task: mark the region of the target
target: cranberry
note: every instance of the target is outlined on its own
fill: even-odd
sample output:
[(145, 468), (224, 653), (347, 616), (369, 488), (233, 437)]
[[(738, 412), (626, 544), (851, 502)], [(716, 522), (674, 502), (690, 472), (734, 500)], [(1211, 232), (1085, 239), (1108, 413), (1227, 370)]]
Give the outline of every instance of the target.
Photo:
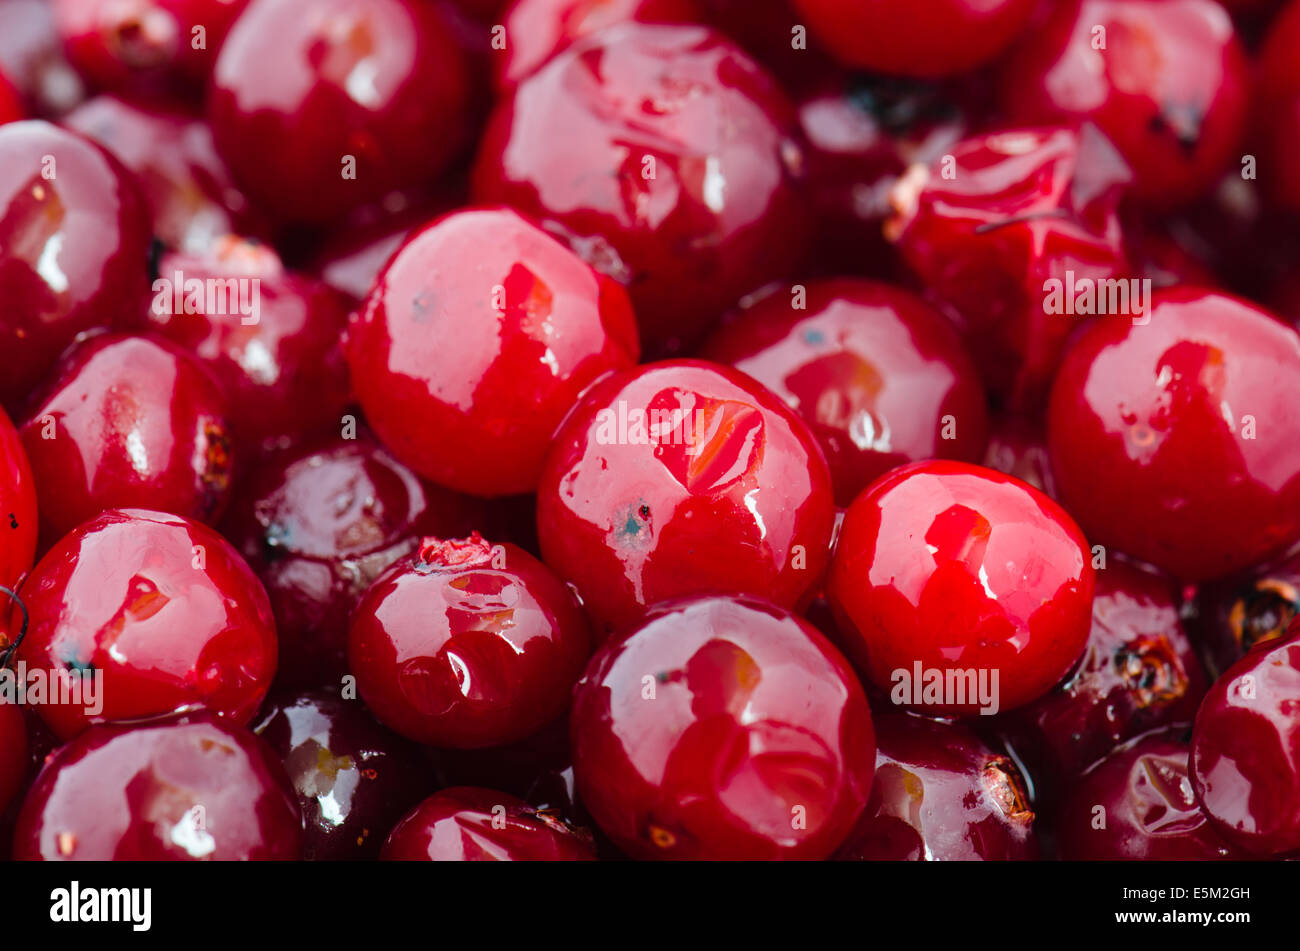
[(593, 861), (596, 857), (588, 840), (545, 811), (539, 811), (509, 794), (476, 787), (453, 787), (442, 791), (424, 801), (397, 824), (384, 845), (380, 859), (391, 861)]
[(942, 315), (908, 291), (875, 282), (841, 279), (794, 286), (790, 294), (778, 291), (757, 304), (706, 342), (703, 355), (747, 373), (781, 397), (806, 420), (829, 460), (837, 503), (847, 505), (867, 484), (890, 469), (907, 462), (936, 457), (977, 461), (984, 449), (988, 423), (980, 379), (950, 323)]
[(35, 114), (58, 115), (73, 107), (84, 97), (85, 91), (80, 77), (67, 61), (52, 9), (47, 0), (3, 0), (4, 31), (0, 31), (0, 68)]
[(1061, 856), (1065, 860), (1194, 861), (1237, 859), (1246, 857), (1220, 837), (1196, 803), (1188, 773), (1188, 748), (1186, 744), (1159, 734), (1134, 741), (1100, 762), (1070, 788), (1062, 801), (1058, 823), (1058, 844)]
[(43, 673), (47, 688), (40, 716), (65, 741), (96, 723), (135, 720), (198, 708), (210, 709), (241, 725), (251, 720), (266, 693), (276, 668), (276, 634), (266, 594), (251, 571), (222, 537), (203, 525), (178, 516), (140, 510), (114, 510), (85, 523), (58, 543), (37, 565), (21, 590), (32, 621), (17, 654), (30, 673)]
[(436, 6), (414, 0), (253, 0), (232, 29), (217, 58), (209, 100), (209, 114), (218, 149), (250, 196), (280, 218), (310, 222), (332, 219), (387, 192), (434, 178), (455, 156), (467, 127), (469, 80), (463, 55)]
[(582, 255), (629, 286), (646, 348), (659, 352), (691, 343), (744, 294), (792, 270), (801, 256), (806, 213), (795, 189), (802, 163), (792, 107), (768, 75), (731, 42), (703, 27), (628, 23), (580, 40), (518, 86), (490, 119), (475, 168), (474, 193), (479, 201), (504, 202), (538, 219), (553, 222)]
[(813, 34), (847, 65), (871, 71), (912, 76), (939, 76), (965, 72), (994, 59), (1020, 34), (1034, 8), (1034, 0), (929, 0), (920, 4), (912, 0), (792, 0), (795, 7), (808, 24)]
[[(905, 261), (935, 296), (954, 312), (987, 382), (1014, 410), (1037, 409), (1054, 372), (1066, 339), (1078, 320), (1063, 306), (1071, 288), (1121, 277), (1126, 267), (1117, 208), (1129, 171), (1092, 126), (1077, 131), (1064, 128), (1016, 129), (965, 139), (931, 167), (915, 166), (895, 187), (891, 196), (897, 210), (886, 231), (897, 242)], [(1051, 307), (1047, 281), (1061, 281), (1062, 308)]]
[(1062, 501), (1093, 539), (1164, 569), (1183, 581), (1197, 581), (1229, 574), (1283, 552), (1300, 533), (1300, 336), (1268, 313), (1232, 297), (1199, 288), (1182, 286), (1154, 292), (1148, 323), (1102, 317), (1082, 331), (1069, 350), (1053, 387), (1049, 412), (1048, 446)]
[(268, 705), (253, 728), (283, 762), (304, 817), (303, 858), (310, 860), (377, 859), (384, 835), (421, 798), (431, 783), (431, 769), (417, 748), (379, 726), (359, 703), (341, 699), (332, 692), (316, 691), (301, 695), (283, 697)]
[(20, 429), (39, 493), (42, 552), (73, 528), (108, 509), (145, 506), (212, 524), (226, 506), (232, 474), (232, 453), (226, 401), (219, 387), (189, 355), (162, 340), (101, 333), (75, 346), (56, 367), (46, 394)]
[(993, 421), (983, 461), (984, 466), (1018, 478), (1054, 499), (1057, 495), (1048, 456), (1043, 428), (1035, 421), (1025, 417), (1002, 415)]
[(0, 695), (0, 814), (4, 811), (23, 785), (29, 769), (27, 729), (21, 707)]
[(1160, 206), (1182, 203), (1207, 191), (1228, 165), (1239, 158), (1250, 84), (1249, 64), (1227, 13), (1214, 0), (1067, 0), (1043, 6), (1046, 21), (1035, 25), (1004, 64), (1002, 104), (1014, 121), (1029, 123), (1080, 120), (1094, 121), (1116, 146), (1135, 172), (1135, 194)]
[[(36, 550), (38, 522), (37, 517), (37, 497), (31, 469), (19, 436), (8, 416), (0, 408), (0, 588), (15, 589), (23, 576), (32, 565)], [(4, 592), (0, 590), (0, 598), (4, 598)]]
[(1300, 144), (1300, 70), (1297, 66), (1295, 51), (1300, 44), (1300, 2), (1292, 1), (1273, 19), (1258, 57), (1257, 79), (1255, 85), (1256, 102), (1254, 108), (1253, 136), (1260, 153), (1259, 174), (1269, 196), (1293, 212), (1300, 209), (1300, 183), (1292, 172), (1290, 158)]
[(589, 267), (554, 239), (507, 208), (455, 212), (415, 234), (392, 258), (348, 330), (347, 355), (355, 391), (371, 425), (394, 453), (426, 477), (455, 489), (487, 497), (535, 490), (545, 454), (556, 428), (586, 386), (606, 371), (634, 366), (639, 352), (635, 323), (624, 289)]
[(464, 540), (423, 539), (418, 552), (395, 563), (374, 582), (353, 613), (348, 640), (349, 665), (363, 698), (379, 720), (404, 736), (432, 745), (456, 748), (486, 747), (514, 741), (538, 730), (564, 712), (572, 689), (591, 651), (588, 623), (572, 593), (540, 562), (514, 545), (493, 546), (476, 533)]
[(788, 608), (810, 601), (828, 560), (833, 513), (829, 470), (809, 428), (777, 397), (738, 371), (700, 361), (671, 361), (618, 375), (595, 384), (558, 432), (538, 490), (538, 529), (545, 562), (575, 585), (601, 633), (636, 620), (648, 604), (682, 595), (711, 592), (760, 594)]
[(48, 370), (61, 351), (78, 334), (135, 312), (145, 301), (149, 234), (148, 213), (136, 186), (120, 163), (99, 147), (76, 135), (39, 120), (0, 125), (0, 220), (0, 298), (6, 302), (0, 318), (0, 353), (4, 353), (4, 373), (0, 377), (0, 400), (11, 408)]
[(15, 834), (14, 855), (17, 860), (177, 861), (288, 860), (300, 858), (302, 832), (300, 815), (283, 768), (261, 740), (244, 730), (205, 714), (183, 720), (136, 727), (95, 726), (56, 753), (26, 798)]
[(16, 121), (25, 118), (25, 111), (18, 92), (4, 75), (0, 71), (0, 124)]
[(1198, 712), (1194, 726), (1189, 770), (1197, 799), (1219, 832), (1231, 843), (1259, 856), (1300, 854), (1300, 719), (1295, 715), (1300, 706), (1300, 626), (1293, 622), (1284, 640), (1258, 646), (1225, 672), (1211, 687)]
[(1237, 575), (1201, 586), (1197, 590), (1201, 641), (1207, 653), (1209, 666), (1216, 675), (1229, 667), (1256, 645), (1281, 638), (1300, 609), (1300, 550), (1276, 562), (1243, 575)]
[(973, 860), (1037, 860), (1039, 849), (1026, 783), (1014, 761), (991, 748), (964, 727), (898, 713), (874, 717), (877, 745), (875, 774), (867, 807), (852, 834), (836, 854), (836, 858), (861, 861), (886, 860), (968, 861)]
[(905, 465), (878, 480), (849, 507), (827, 580), (826, 593), (859, 670), (894, 701), (939, 715), (1015, 709), (1043, 695), (1062, 679), (1085, 650), (1095, 574), (1085, 538), (1065, 510), (1034, 488), (1002, 473), (958, 462), (940, 461)]

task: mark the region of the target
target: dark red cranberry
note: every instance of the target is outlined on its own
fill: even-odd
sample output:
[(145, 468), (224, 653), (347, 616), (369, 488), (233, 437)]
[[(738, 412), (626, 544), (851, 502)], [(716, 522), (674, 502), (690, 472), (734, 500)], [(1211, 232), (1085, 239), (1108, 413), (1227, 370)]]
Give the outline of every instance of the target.
[(19, 860), (173, 861), (292, 860), (300, 858), (302, 834), (301, 816), (283, 768), (265, 744), (251, 733), (209, 715), (199, 714), (184, 720), (134, 727), (94, 726), (55, 754), (25, 800), (15, 834), (14, 857)]
[(735, 41), (751, 56), (778, 78), (782, 87), (793, 94), (803, 93), (844, 72), (843, 67), (819, 45), (816, 37), (809, 37), (807, 29), (795, 29), (803, 25), (790, 0), (764, 0), (760, 4), (749, 0), (692, 0), (702, 13), (700, 19)]
[(125, 168), (101, 148), (73, 133), (37, 120), (0, 125), (0, 294), (5, 304), (0, 317), (0, 350), (5, 371), (0, 376), (0, 401), (11, 408), (49, 369), (60, 353), (78, 334), (136, 313), (146, 300), (149, 228), (147, 207)]
[(391, 259), (348, 329), (347, 354), (355, 393), (378, 436), (398, 456), (423, 475), (443, 485), (480, 496), (510, 495), (534, 490), (554, 431), (582, 392), (597, 376), (634, 366), (639, 354), (635, 321), (625, 292), (616, 282), (596, 272), (549, 235), (506, 208), (458, 211), (417, 232)]
[(1205, 861), (1247, 858), (1219, 835), (1197, 804), (1188, 775), (1188, 745), (1159, 733), (1130, 743), (1099, 763), (1069, 787), (1062, 802), (1056, 828), (1060, 857), (1067, 860), (1138, 861)]
[(1026, 417), (1003, 415), (993, 421), (982, 465), (1018, 478), (1055, 500), (1056, 491), (1042, 425)]
[(1300, 2), (1292, 1), (1272, 21), (1263, 46), (1259, 51), (1255, 91), (1253, 130), (1254, 144), (1259, 151), (1259, 174), (1261, 182), (1270, 197), (1291, 211), (1300, 211), (1300, 183), (1293, 171), (1292, 157), (1300, 146), (1300, 66), (1297, 62), (1296, 51), (1300, 46)]
[(1238, 299), (1206, 289), (1181, 286), (1155, 292), (1148, 320), (1098, 318), (1073, 341), (1052, 389), (1047, 440), (1061, 499), (1095, 543), (1105, 544), (1157, 566), (1184, 581), (1200, 581), (1236, 572), (1285, 551), (1300, 533), (1300, 335), (1268, 313)]
[(422, 534), (467, 535), (481, 520), (477, 503), (423, 481), (363, 433), (362, 438), (319, 440), (268, 460), (238, 494), (223, 529), (265, 584), (276, 619), (281, 657), (279, 684), (298, 687), (336, 685), (347, 672), (345, 656), (349, 615), (370, 584), (396, 560), (414, 551)]
[(786, 607), (805, 606), (816, 590), (826, 564), (834, 510), (828, 467), (806, 424), (776, 396), (739, 371), (702, 361), (673, 361), (643, 367), (596, 383), (557, 433), (538, 491), (538, 531), (545, 562), (576, 587), (600, 634), (636, 620), (648, 604), (682, 595), (711, 592), (759, 594)]
[(935, 715), (989, 713), (1017, 708), (1045, 694), (1074, 666), (1087, 642), (1095, 573), (1086, 540), (1066, 511), (1034, 488), (1002, 473), (958, 462), (938, 461), (903, 466), (878, 480), (849, 507), (828, 576), (826, 594), (848, 644), (848, 652), (865, 676), (894, 701)]
[(348, 662), (362, 697), (379, 720), (403, 736), (436, 746), (456, 748), (488, 747), (518, 740), (542, 728), (566, 710), (572, 689), (591, 652), (591, 633), (574, 595), (540, 561), (513, 545), (494, 545), (476, 533), (461, 541), (425, 537), (416, 553), (395, 563), (373, 583), (353, 613), (348, 640)]
[(702, 355), (742, 370), (783, 398), (809, 425), (829, 461), (837, 502), (845, 506), (870, 482), (901, 463), (937, 457), (977, 461), (984, 449), (989, 424), (979, 377), (949, 321), (922, 300), (904, 289), (869, 281), (842, 279), (820, 281), (774, 292), (717, 333), (704, 346)]
[(1011, 758), (990, 748), (965, 727), (899, 713), (874, 717), (877, 745), (875, 773), (866, 810), (836, 857), (843, 860), (874, 861), (922, 860), (926, 861), (1033, 860), (1039, 857), (1035, 818), (1024, 778)]
[(48, 688), (38, 712), (64, 741), (95, 723), (136, 720), (204, 707), (242, 726), (254, 716), (268, 689), (276, 667), (276, 639), (270, 607), (261, 584), (231, 546), (213, 530), (182, 517), (137, 509), (104, 513), (71, 532), (40, 561), (20, 591), (32, 619), (17, 655), (29, 671), (42, 674)]
[[(1127, 277), (1117, 206), (1129, 172), (1107, 142), (1091, 126), (1079, 130), (1047, 128), (1009, 130), (965, 139), (931, 167), (916, 166), (895, 186), (891, 198), (897, 210), (886, 231), (897, 243), (907, 264), (959, 323), (989, 386), (1015, 410), (1038, 410), (1069, 333), (1088, 316), (1073, 308), (1074, 288), (1095, 286), (1098, 281)], [(1059, 302), (1050, 296), (1048, 281), (1060, 282)]]
[(57, 365), (44, 395), (20, 430), (41, 500), (40, 543), (42, 552), (75, 527), (110, 508), (146, 507), (214, 524), (226, 506), (234, 467), (226, 398), (215, 382), (191, 356), (165, 340), (101, 333), (74, 346)]
[(21, 706), (0, 695), (0, 813), (4, 812), (11, 801), (23, 786), (29, 767), (27, 731)]
[(424, 801), (397, 824), (385, 842), (380, 858), (389, 861), (593, 861), (596, 857), (589, 839), (547, 812), (538, 810), (514, 796), (489, 789), (462, 786), (445, 789)]
[(474, 171), (475, 199), (508, 204), (539, 220), (553, 222), (583, 257), (624, 283), (630, 291), (647, 349), (658, 353), (699, 338), (719, 315), (746, 293), (792, 270), (801, 254), (806, 213), (794, 187), (802, 174), (803, 155), (797, 144), (793, 108), (769, 76), (731, 42), (704, 27), (628, 23), (588, 37), (563, 52), (516, 88), (490, 120)]
[(283, 696), (268, 705), (252, 728), (283, 762), (304, 818), (303, 858), (311, 861), (377, 859), (384, 837), (396, 822), (426, 794), (432, 783), (432, 770), (420, 749), (378, 725), (358, 701), (340, 699), (336, 692), (316, 691), (296, 696)]
[(468, 129), (469, 78), (461, 50), (435, 4), (411, 0), (253, 0), (235, 24), (218, 56), (209, 97), (209, 114), (218, 150), (251, 198), (282, 219), (309, 222), (329, 220), (393, 190), (433, 179), (455, 156)]
[(1227, 13), (1214, 0), (1065, 0), (1042, 5), (1043, 21), (1035, 24), (1003, 66), (1002, 103), (1012, 121), (1028, 123), (1090, 120), (1110, 138), (1135, 172), (1135, 194), (1160, 206), (1182, 203), (1207, 191), (1228, 165), (1239, 160), (1249, 95), (1250, 65)]
[(26, 117), (26, 112), (17, 90), (7, 78), (0, 71), (0, 124), (21, 120)]
[(1216, 675), (1227, 669), (1256, 645), (1281, 638), (1300, 609), (1300, 550), (1277, 562), (1250, 572), (1198, 586), (1197, 597), (1199, 633), (1212, 672)]
[[(4, 411), (0, 407), (0, 586), (14, 590), (23, 576), (32, 566), (36, 551), (38, 524), (36, 491), (31, 469), (18, 433)], [(0, 611), (7, 611), (4, 592), (0, 592)]]
[(59, 115), (76, 105), (85, 95), (84, 85), (80, 77), (68, 62), (56, 24), (53, 9), (47, 0), (3, 0), (5, 30), (0, 31), (0, 71), (5, 74), (35, 115)]

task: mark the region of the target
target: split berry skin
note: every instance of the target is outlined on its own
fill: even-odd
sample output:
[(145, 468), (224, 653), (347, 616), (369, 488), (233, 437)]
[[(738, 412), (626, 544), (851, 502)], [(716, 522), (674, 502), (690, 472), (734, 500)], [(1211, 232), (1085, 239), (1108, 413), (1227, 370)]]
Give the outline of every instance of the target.
[(816, 38), (847, 66), (878, 73), (930, 78), (965, 72), (993, 60), (1008, 47), (1023, 30), (1034, 8), (1033, 0), (943, 0), (918, 4), (912, 0), (794, 0), (792, 5)]
[(633, 367), (639, 355), (636, 324), (625, 290), (593, 269), (548, 234), (507, 208), (458, 211), (427, 226), (409, 239), (387, 265), (349, 327), (346, 350), (354, 391), (378, 437), (400, 458), (424, 476), (456, 490), (487, 497), (534, 491), (554, 431), (584, 389), (605, 372)]
[(851, 279), (829, 279), (774, 292), (715, 333), (704, 346), (701, 355), (749, 374), (787, 402), (809, 424), (830, 465), (837, 504), (846, 505), (871, 481), (900, 464), (935, 457), (977, 461), (984, 451), (988, 425), (981, 380), (950, 323), (923, 300), (908, 291), (881, 283)]
[(537, 810), (515, 796), (488, 789), (462, 786), (445, 789), (425, 800), (394, 827), (384, 846), (380, 858), (387, 861), (593, 861), (597, 858), (589, 840), (546, 812)]
[(0, 697), (0, 815), (4, 812), (16, 795), (22, 788), (27, 775), (29, 763), (27, 731), (22, 709), (19, 705)]
[(1228, 14), (1214, 0), (1173, 0), (1156, 4), (1145, 0), (1069, 0), (1044, 6), (1045, 20), (1026, 32), (1024, 41), (1008, 58), (1002, 72), (1002, 104), (1010, 120), (1023, 123), (1093, 121), (1113, 142), (1135, 173), (1134, 195), (1158, 208), (1176, 205), (1203, 194), (1230, 165), (1240, 161), (1250, 85), (1250, 65)]
[(590, 655), (592, 641), (588, 622), (574, 596), (544, 564), (513, 544), (494, 546), (476, 533), (463, 540), (423, 539), (418, 552), (395, 563), (373, 583), (354, 612), (348, 638), (348, 660), (360, 694), (377, 719), (401, 735), (434, 746), (457, 748), (490, 747), (518, 740), (538, 730), (565, 711), (571, 691)]
[(849, 833), (867, 801), (875, 760), (875, 742), (867, 699), (846, 660), (811, 625), (768, 602), (748, 597), (684, 599), (652, 608), (638, 628), (599, 650), (575, 690), (570, 731), (580, 800), (616, 846), (631, 858), (687, 860), (819, 860), (828, 857)]
[[(146, 269), (150, 236), (147, 206), (126, 169), (99, 147), (77, 135), (39, 120), (0, 125), (0, 242), (0, 297), (6, 304), (0, 319), (0, 353), (5, 354), (5, 371), (0, 381), (0, 402), (13, 411), (22, 397), (45, 375), (66, 346), (80, 333), (108, 325), (143, 306), (147, 298)], [(49, 249), (57, 249), (57, 267), (49, 265)]]
[(194, 358), (164, 340), (108, 333), (93, 336), (72, 348), (56, 367), (43, 400), (36, 404), (20, 432), (42, 500), (40, 542), (42, 552), (78, 525), (111, 508), (147, 507), (212, 524), (225, 508), (235, 465), (225, 394)]
[(744, 294), (795, 269), (808, 227), (803, 200), (797, 193), (803, 163), (792, 106), (770, 76), (729, 40), (705, 27), (630, 23), (602, 31), (575, 44), (523, 82), (498, 106), (485, 131), (474, 170), (473, 195), (480, 202), (505, 203), (538, 220), (551, 223), (588, 260), (629, 287), (646, 351), (658, 356), (691, 345)]
[(654, 602), (697, 593), (752, 593), (790, 608), (804, 607), (814, 594), (827, 563), (834, 512), (829, 469), (807, 425), (775, 395), (739, 371), (700, 360), (680, 360), (648, 365), (594, 384), (557, 434), (538, 489), (538, 530), (544, 562), (576, 587), (601, 636), (633, 622)]
[(14, 837), (15, 860), (178, 861), (298, 860), (301, 854), (302, 826), (297, 804), (282, 766), (267, 746), (250, 732), (204, 713), (182, 719), (133, 727), (95, 726), (54, 754), (25, 799)]
[[(36, 552), (38, 525), (37, 497), (30, 465), (18, 433), (4, 410), (0, 407), (0, 586), (15, 590), (21, 578), (32, 566)], [(4, 592), (0, 592), (0, 598), (5, 598)], [(0, 612), (8, 609), (0, 606)]]
[(898, 672), (905, 672), (912, 686), (901, 691), (902, 701), (934, 716), (974, 714), (989, 706), (970, 696), (924, 696), (915, 680), (917, 664), (923, 673), (955, 671), (982, 676), (999, 710), (1011, 710), (1044, 695), (1067, 674), (1083, 652), (1088, 638), (1095, 572), (1085, 537), (1064, 509), (1028, 485), (1006, 475), (965, 463), (937, 461), (901, 466), (875, 482), (848, 509), (827, 580), (826, 595), (844, 636), (848, 653), (865, 677), (887, 695), (901, 689)]
[(467, 132), (470, 82), (464, 57), (441, 13), (431, 4), (407, 0), (253, 0), (231, 30), (215, 61), (207, 111), (218, 150), (250, 197), (282, 220), (311, 223), (334, 219), (393, 190), (431, 180), (453, 160)]
[(1241, 300), (1211, 290), (1181, 286), (1153, 293), (1148, 323), (1100, 317), (1074, 339), (1053, 385), (1048, 412), (1048, 446), (1061, 501), (1082, 525), (1091, 540), (1146, 561), (1189, 583), (1231, 574), (1284, 552), (1300, 533), (1300, 335), (1267, 312)]
[(252, 719), (267, 692), (276, 669), (276, 639), (270, 607), (259, 581), (230, 545), (213, 530), (183, 517), (142, 510), (113, 510), (87, 522), (65, 537), (38, 564), (20, 590), (32, 620), (16, 656), (31, 670), (47, 671), (47, 680), (102, 677), (99, 712), (64, 688), (37, 708), (42, 718), (65, 742), (96, 723), (145, 719), (198, 708), (208, 709), (241, 726)]
[(836, 859), (864, 861), (1030, 861), (1040, 857), (1034, 815), (1024, 778), (1009, 756), (995, 751), (964, 727), (900, 713), (874, 717), (877, 744), (876, 767), (869, 802), (856, 828), (836, 854)]

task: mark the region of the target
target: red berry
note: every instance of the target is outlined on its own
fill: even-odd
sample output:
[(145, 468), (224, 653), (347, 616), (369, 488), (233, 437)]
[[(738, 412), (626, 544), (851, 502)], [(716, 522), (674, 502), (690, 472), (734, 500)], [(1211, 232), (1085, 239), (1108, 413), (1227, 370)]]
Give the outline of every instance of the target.
[(3, 0), (5, 29), (0, 32), (0, 67), (21, 97), (36, 113), (58, 115), (74, 107), (85, 95), (84, 83), (67, 60), (49, 0)]
[(987, 467), (1018, 478), (1055, 500), (1057, 495), (1051, 469), (1042, 424), (1028, 418), (1005, 415), (994, 419), (982, 464)]
[[(31, 568), (36, 550), (38, 525), (37, 512), (37, 497), (31, 469), (18, 433), (4, 411), (0, 407), (0, 587), (15, 589), (23, 575)], [(8, 611), (3, 605), (4, 593), (0, 591), (0, 611)]]
[[(1300, 210), (1300, 179), (1293, 173), (1291, 159), (1300, 144), (1300, 73), (1295, 52), (1300, 45), (1300, 2), (1291, 2), (1273, 20), (1258, 55), (1258, 66), (1255, 93), (1253, 132), (1260, 154), (1259, 171), (1261, 182), (1270, 196), (1292, 211)], [(1252, 240), (1251, 252), (1257, 251)]]
[(1256, 645), (1281, 638), (1300, 609), (1300, 552), (1293, 552), (1283, 559), (1245, 574), (1198, 586), (1197, 597), (1201, 641), (1213, 673), (1218, 674), (1232, 665)]
[(29, 768), (27, 730), (21, 707), (0, 694), (0, 815), (24, 784)]
[(18, 92), (7, 78), (0, 71), (0, 124), (17, 121), (25, 117), (25, 110)]

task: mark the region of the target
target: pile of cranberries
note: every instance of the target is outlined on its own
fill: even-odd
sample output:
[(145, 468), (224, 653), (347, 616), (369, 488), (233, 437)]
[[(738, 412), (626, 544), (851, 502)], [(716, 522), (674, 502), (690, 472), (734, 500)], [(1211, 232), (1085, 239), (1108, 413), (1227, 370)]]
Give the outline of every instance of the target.
[(1300, 856), (1300, 280), (1300, 0), (304, 0), (0, 0), (0, 855), (22, 860), (711, 860), (1295, 859)]

